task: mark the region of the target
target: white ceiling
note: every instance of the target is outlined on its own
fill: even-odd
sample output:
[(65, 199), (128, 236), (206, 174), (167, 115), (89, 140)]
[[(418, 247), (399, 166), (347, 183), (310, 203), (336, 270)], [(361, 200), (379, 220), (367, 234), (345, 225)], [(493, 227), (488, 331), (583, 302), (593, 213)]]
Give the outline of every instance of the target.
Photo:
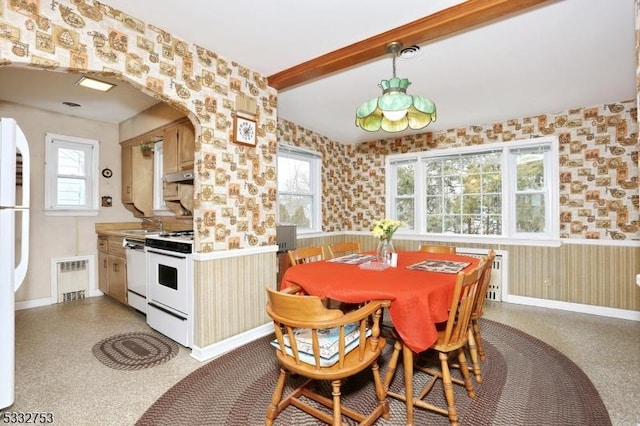
[[(417, 58), (397, 61), (397, 75), (413, 82), (408, 91), (432, 99), (438, 107), (438, 119), (425, 130), (433, 131), (491, 123), (509, 119), (631, 99), (636, 97), (635, 81), (636, 61), (633, 0), (553, 0), (520, 14), (423, 45)], [(266, 76), (457, 4), (461, 0), (436, 0), (391, 5), (387, 0), (326, 0), (322, 1), (276, 0), (238, 0), (231, 2), (156, 0), (101, 0), (106, 4), (168, 31), (175, 36), (197, 44)], [(391, 57), (384, 56), (377, 60), (279, 92), (278, 116), (342, 143), (353, 143), (396, 136), (383, 132), (367, 133), (354, 125), (355, 108), (362, 102), (381, 93), (376, 84), (392, 75)], [(87, 117), (118, 123), (153, 104), (154, 100), (121, 83), (108, 94), (112, 99), (107, 101), (87, 89), (69, 86), (78, 79), (76, 75), (66, 76), (70, 81), (49, 82), (50, 77), (66, 77), (47, 72), (42, 77), (26, 79), (27, 71), (0, 67), (0, 99), (53, 110), (59, 108), (71, 115), (95, 114)], [(71, 110), (58, 105), (63, 100), (81, 103), (84, 107)], [(426, 129), (400, 134), (419, 133)]]

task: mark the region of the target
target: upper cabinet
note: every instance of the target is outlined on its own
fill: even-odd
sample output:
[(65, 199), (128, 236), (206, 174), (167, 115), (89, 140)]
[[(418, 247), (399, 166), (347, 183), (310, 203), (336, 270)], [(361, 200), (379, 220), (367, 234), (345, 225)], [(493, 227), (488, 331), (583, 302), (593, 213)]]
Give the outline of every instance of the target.
[(135, 139), (121, 143), (122, 189), (122, 201), (126, 208), (133, 212), (135, 217), (153, 216), (153, 155), (149, 156), (142, 147), (148, 142), (141, 138), (135, 138)]
[[(165, 175), (187, 170), (192, 171), (194, 167), (195, 133), (193, 126), (189, 120), (186, 120), (166, 128), (163, 133), (163, 174)], [(175, 182), (163, 182), (163, 196), (165, 200), (179, 200), (180, 196), (179, 183)]]
[[(189, 119), (183, 118), (121, 143), (122, 185), (122, 202), (127, 209), (133, 212), (135, 217), (147, 217), (155, 215), (154, 204), (158, 206), (163, 203), (177, 216), (191, 216), (193, 207), (193, 177), (195, 142), (195, 130)], [(172, 180), (168, 182), (162, 177), (184, 171), (192, 180)], [(162, 140), (162, 150), (155, 154), (154, 145)], [(154, 187), (163, 193), (155, 195), (154, 203)], [(155, 155), (161, 155), (161, 158), (154, 159)]]

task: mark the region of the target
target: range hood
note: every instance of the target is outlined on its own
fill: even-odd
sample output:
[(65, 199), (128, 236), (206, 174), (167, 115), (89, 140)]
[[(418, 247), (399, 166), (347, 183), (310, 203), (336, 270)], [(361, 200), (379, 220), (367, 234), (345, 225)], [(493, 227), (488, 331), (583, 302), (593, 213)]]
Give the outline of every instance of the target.
[(171, 183), (176, 182), (180, 182), (193, 181), (194, 175), (194, 170), (183, 170), (178, 172), (166, 174), (163, 177), (164, 181)]

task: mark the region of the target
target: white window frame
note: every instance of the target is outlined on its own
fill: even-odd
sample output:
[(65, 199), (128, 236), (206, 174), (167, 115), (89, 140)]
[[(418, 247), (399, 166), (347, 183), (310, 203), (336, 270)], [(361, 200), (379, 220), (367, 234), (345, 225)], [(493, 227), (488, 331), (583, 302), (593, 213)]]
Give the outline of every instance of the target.
[[(46, 133), (45, 144), (45, 197), (44, 214), (50, 216), (95, 216), (99, 214), (99, 182), (98, 178), (99, 158), (99, 141), (96, 140), (50, 133)], [(87, 204), (80, 206), (59, 205), (57, 196), (58, 164), (57, 153), (60, 148), (66, 148), (85, 151), (87, 153), (85, 166), (86, 192), (85, 199)]]
[[(320, 153), (302, 148), (285, 145), (279, 145), (277, 157), (284, 156), (310, 162), (310, 193), (288, 193), (294, 195), (304, 195), (312, 197), (311, 217), (312, 223), (312, 228), (296, 228), (297, 234), (316, 233), (322, 231), (322, 217), (321, 213), (322, 199), (322, 189), (321, 168), (322, 162)], [(279, 214), (279, 206), (280, 192), (278, 189), (277, 196), (276, 215), (278, 223), (280, 221)]]
[[(557, 137), (540, 137), (526, 140), (488, 144), (476, 146), (389, 155), (385, 158), (386, 174), (385, 180), (386, 188), (386, 216), (396, 220), (395, 201), (398, 196), (395, 166), (409, 162), (415, 162), (414, 211), (414, 223), (398, 230), (397, 235), (412, 238), (427, 239), (437, 241), (503, 243), (509, 240), (517, 240), (519, 244), (528, 243), (532, 245), (559, 245), (559, 149)], [(508, 178), (503, 179), (502, 200), (502, 235), (482, 235), (426, 233), (426, 219), (424, 213), (425, 196), (423, 164), (421, 160), (425, 158), (494, 151), (497, 149), (502, 150), (502, 172)], [(545, 181), (548, 190), (545, 217), (546, 228), (544, 233), (518, 233), (515, 228), (515, 166), (510, 150), (542, 146), (549, 146), (545, 153)]]

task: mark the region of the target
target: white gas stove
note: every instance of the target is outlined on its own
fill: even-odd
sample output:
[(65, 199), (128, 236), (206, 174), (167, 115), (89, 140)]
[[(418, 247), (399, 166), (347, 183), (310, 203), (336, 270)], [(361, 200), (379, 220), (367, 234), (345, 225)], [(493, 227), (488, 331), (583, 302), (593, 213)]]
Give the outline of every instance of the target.
[(181, 231), (147, 236), (145, 240), (145, 250), (147, 254), (148, 285), (147, 308), (147, 323), (151, 327), (186, 347), (191, 347), (193, 343), (193, 294), (194, 290), (192, 253), (193, 249), (193, 231)]
[(169, 252), (192, 253), (193, 249), (193, 231), (179, 231), (175, 232), (156, 234), (146, 236), (145, 243), (146, 247), (149, 247)]

